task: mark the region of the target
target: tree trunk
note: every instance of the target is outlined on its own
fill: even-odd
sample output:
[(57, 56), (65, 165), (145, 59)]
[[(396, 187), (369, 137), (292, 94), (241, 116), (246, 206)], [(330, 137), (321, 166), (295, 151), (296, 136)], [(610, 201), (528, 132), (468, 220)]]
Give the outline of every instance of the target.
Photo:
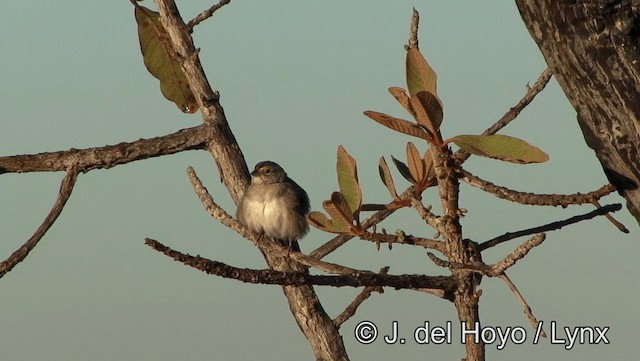
[(570, 102), (577, 112), (577, 118), (587, 145), (594, 150), (609, 180), (627, 200), (627, 208), (640, 223), (640, 115), (640, 0), (602, 0), (580, 1), (538, 0), (516, 0), (521, 16), (531, 35), (538, 45), (546, 61)]

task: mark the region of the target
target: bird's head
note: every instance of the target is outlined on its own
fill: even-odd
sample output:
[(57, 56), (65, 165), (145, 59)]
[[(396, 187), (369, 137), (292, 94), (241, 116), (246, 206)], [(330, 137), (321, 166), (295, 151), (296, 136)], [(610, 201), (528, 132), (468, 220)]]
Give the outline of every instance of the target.
[(252, 177), (252, 184), (271, 184), (283, 182), (287, 177), (286, 173), (277, 163), (269, 161), (264, 161), (257, 164), (254, 169), (251, 173)]

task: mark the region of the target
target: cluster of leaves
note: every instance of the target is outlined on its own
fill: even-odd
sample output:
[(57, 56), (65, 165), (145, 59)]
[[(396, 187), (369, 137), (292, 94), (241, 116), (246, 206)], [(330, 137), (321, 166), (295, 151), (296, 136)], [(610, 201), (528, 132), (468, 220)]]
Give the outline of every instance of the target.
[[(395, 131), (424, 140), (431, 146), (445, 148), (450, 143), (456, 144), (459, 148), (472, 154), (522, 164), (544, 162), (548, 160), (548, 155), (536, 147), (520, 139), (504, 135), (459, 135), (443, 140), (439, 129), (444, 117), (443, 105), (437, 94), (437, 75), (422, 55), (417, 47), (407, 48), (406, 61), (406, 80), (408, 91), (398, 87), (392, 87), (387, 90), (413, 118), (413, 122), (375, 111), (364, 111), (366, 116)], [(320, 229), (332, 233), (357, 235), (363, 232), (359, 227), (359, 215), (362, 205), (362, 194), (357, 175), (356, 162), (341, 145), (338, 149), (337, 167), (339, 191), (332, 193), (331, 198), (322, 204), (329, 217), (320, 212), (314, 211), (309, 216), (310, 223)], [(412, 142), (408, 142), (406, 148), (406, 163), (392, 157), (393, 162), (402, 176), (412, 184), (418, 193), (436, 184), (434, 164), (432, 157), (432, 151), (428, 149), (422, 154)], [(383, 182), (388, 189), (396, 205), (401, 204), (390, 170), (384, 157), (380, 157), (379, 173)]]

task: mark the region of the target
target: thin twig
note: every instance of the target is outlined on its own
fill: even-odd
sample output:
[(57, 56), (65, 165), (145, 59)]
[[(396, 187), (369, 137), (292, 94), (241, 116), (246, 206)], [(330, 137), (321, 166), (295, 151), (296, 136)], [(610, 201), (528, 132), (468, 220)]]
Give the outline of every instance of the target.
[[(524, 313), (534, 329), (538, 329), (537, 328), (539, 322), (532, 312), (531, 308), (526, 301), (515, 285), (506, 274), (502, 274), (497, 276), (499, 278), (504, 281), (515, 296), (522, 307)], [(541, 330), (540, 336), (547, 338), (547, 336), (544, 330)]]
[(410, 34), (409, 38), (408, 43), (405, 47), (406, 50), (413, 48), (418, 48), (418, 39), (419, 19), (419, 15), (418, 11), (414, 8), (413, 7), (410, 28)]
[[(630, 231), (620, 222), (611, 215), (611, 214), (608, 213), (604, 216), (619, 230), (624, 233), (630, 233)], [(599, 208), (603, 206), (599, 203), (597, 199), (594, 199), (592, 202), (593, 205)]]
[[(532, 87), (527, 87), (527, 91), (521, 100), (516, 105), (511, 108), (495, 123), (484, 131), (481, 135), (488, 135), (495, 134), (515, 119), (521, 113), (523, 109), (531, 103), (534, 99), (545, 87), (548, 83), (552, 75), (551, 69), (547, 68), (540, 75)], [(471, 154), (462, 150), (458, 150), (454, 156), (458, 161), (460, 163), (464, 162)]]
[(492, 265), (488, 265), (481, 261), (475, 261), (467, 263), (462, 263), (451, 261), (442, 260), (429, 251), (427, 254), (428, 258), (435, 264), (440, 267), (459, 270), (466, 270), (480, 273), (489, 277), (495, 277), (505, 272), (505, 270), (514, 265), (519, 260), (525, 257), (531, 249), (541, 244), (545, 239), (545, 234), (541, 233), (536, 235), (519, 246), (515, 250), (500, 261)]
[(519, 260), (525, 257), (528, 252), (535, 247), (541, 244), (546, 238), (545, 233), (539, 233), (534, 236), (519, 246), (511, 253), (500, 261), (490, 266), (490, 272), (487, 273), (488, 276), (494, 276), (505, 273), (506, 269), (516, 264), (515, 263)]
[(383, 243), (394, 244), (403, 244), (414, 245), (429, 249), (433, 249), (442, 252), (446, 251), (444, 242), (427, 238), (422, 238), (404, 234), (401, 230), (395, 233), (397, 234), (389, 234), (369, 232), (365, 232), (359, 235), (360, 238), (366, 240), (373, 242), (377, 244)]
[(553, 222), (548, 224), (527, 229), (515, 232), (508, 232), (500, 236), (479, 244), (478, 249), (482, 251), (499, 244), (513, 239), (533, 234), (545, 232), (559, 229), (565, 226), (604, 215), (611, 212), (616, 212), (622, 208), (621, 204), (610, 204), (581, 215), (574, 216), (560, 221)]
[(53, 224), (61, 213), (66, 203), (70, 196), (76, 181), (78, 173), (75, 167), (70, 167), (67, 171), (61, 183), (58, 196), (50, 211), (43, 222), (29, 239), (7, 259), (0, 264), (0, 278), (9, 272), (19, 263), (24, 260), (43, 237)]
[(413, 208), (417, 211), (420, 216), (424, 221), (435, 229), (437, 229), (441, 222), (440, 217), (436, 216), (435, 214), (431, 212), (431, 206), (425, 207), (423, 203), (414, 196), (410, 201)]
[[(346, 307), (344, 311), (333, 320), (335, 326), (338, 328), (345, 322), (350, 318), (355, 315), (358, 307), (366, 300), (370, 297), (373, 292), (383, 293), (384, 289), (379, 286), (367, 286), (362, 290), (350, 304)], [(385, 267), (380, 270), (379, 274), (387, 274), (389, 267)]]
[(208, 9), (204, 11), (199, 14), (193, 19), (188, 22), (186, 26), (188, 33), (192, 33), (194, 27), (210, 17), (219, 9), (225, 5), (229, 4), (231, 0), (220, 0), (219, 2)]
[(171, 258), (186, 265), (206, 273), (226, 278), (234, 279), (248, 283), (301, 286), (302, 285), (312, 285), (342, 287), (391, 287), (397, 289), (431, 288), (445, 290), (447, 294), (451, 294), (456, 287), (456, 283), (451, 276), (401, 275), (389, 275), (370, 272), (357, 272), (352, 274), (327, 276), (317, 275), (311, 275), (305, 272), (294, 272), (278, 271), (270, 269), (262, 270), (243, 269), (234, 267), (198, 256), (193, 256), (176, 251), (151, 238), (145, 238), (145, 244)]
[(554, 194), (537, 194), (533, 193), (516, 191), (505, 187), (496, 185), (480, 178), (467, 171), (462, 170), (463, 177), (461, 179), (467, 183), (484, 191), (506, 200), (526, 205), (549, 206), (558, 206), (565, 207), (572, 205), (592, 204), (594, 200), (599, 199), (615, 191), (615, 187), (611, 184), (607, 184), (594, 191), (584, 194), (578, 193), (566, 195)]

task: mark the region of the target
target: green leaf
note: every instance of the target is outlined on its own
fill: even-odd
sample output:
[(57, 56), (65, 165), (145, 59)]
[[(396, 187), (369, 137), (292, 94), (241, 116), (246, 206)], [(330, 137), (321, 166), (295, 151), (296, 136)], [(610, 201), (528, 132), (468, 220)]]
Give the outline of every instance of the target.
[(379, 174), (381, 179), (389, 191), (390, 195), (395, 199), (399, 199), (391, 173), (389, 168), (384, 157), (381, 157), (379, 163)]
[(161, 24), (159, 18), (159, 13), (153, 11), (147, 8), (134, 3), (135, 7), (134, 13), (136, 21), (138, 25), (138, 33), (140, 46), (146, 68), (152, 75), (160, 81), (160, 88), (163, 95), (169, 100), (175, 103), (182, 112), (189, 113), (193, 113), (198, 109), (198, 105), (178, 60), (174, 49), (164, 28)]
[(549, 157), (545, 152), (521, 139), (499, 134), (494, 135), (459, 135), (449, 139), (464, 150), (472, 154), (520, 164), (535, 163), (539, 163), (547, 161)]
[(308, 220), (311, 225), (319, 229), (327, 232), (341, 234), (345, 233), (349, 233), (350, 228), (349, 224), (332, 219), (328, 219), (325, 214), (316, 211), (312, 211), (308, 216)]
[(428, 63), (417, 48), (411, 48), (407, 50), (406, 61), (406, 78), (408, 90), (411, 96), (421, 91), (425, 91), (437, 96), (437, 76), (435, 72)]
[(390, 116), (386, 114), (373, 111), (365, 111), (364, 114), (368, 117), (385, 126), (389, 128), (405, 134), (427, 140), (429, 141), (433, 139), (425, 130), (417, 125), (406, 120), (401, 119)]
[(346, 201), (349, 207), (353, 211), (351, 216), (357, 220), (362, 200), (362, 192), (359, 184), (357, 172), (357, 165), (355, 159), (349, 155), (343, 146), (339, 146), (337, 153), (337, 172), (339, 188), (340, 192)]

